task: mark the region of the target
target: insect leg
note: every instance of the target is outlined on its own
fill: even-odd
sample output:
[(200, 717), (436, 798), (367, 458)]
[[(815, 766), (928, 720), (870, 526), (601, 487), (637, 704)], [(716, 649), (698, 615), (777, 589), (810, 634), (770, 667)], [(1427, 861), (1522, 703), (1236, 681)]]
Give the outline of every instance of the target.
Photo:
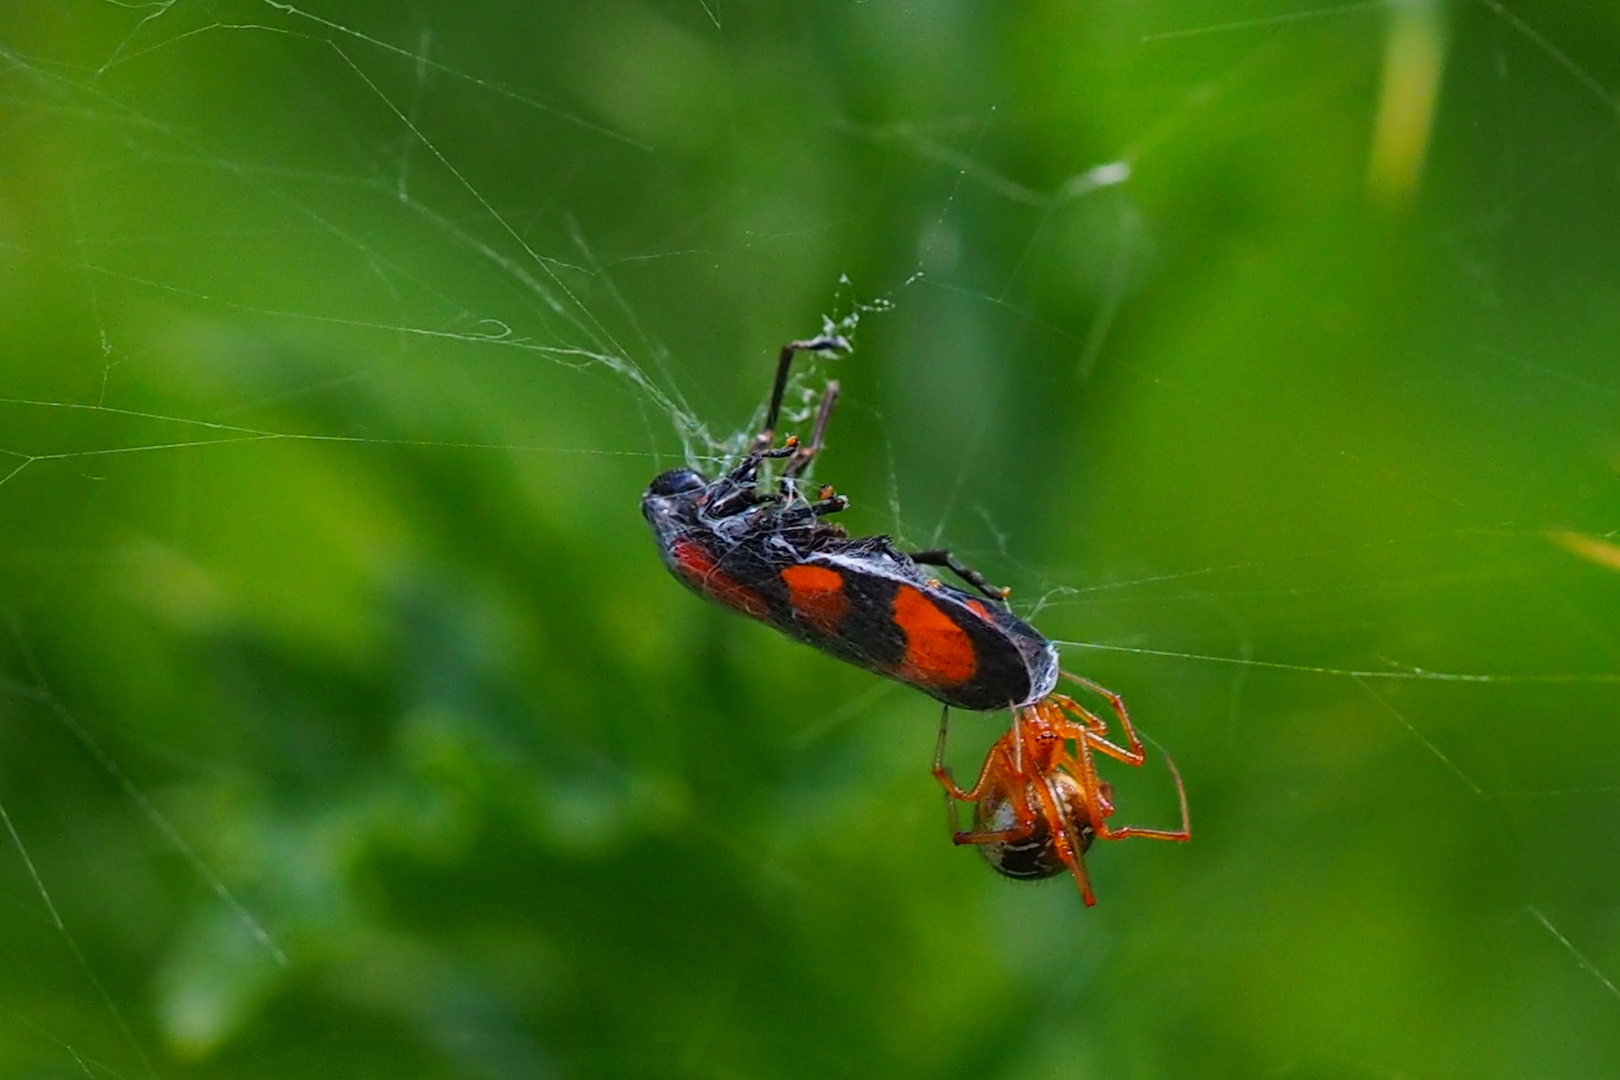
[(771, 395), (763, 428), (755, 437), (754, 445), (757, 450), (770, 447), (773, 441), (791, 365), (796, 354), (803, 351), (825, 351), (850, 348), (848, 341), (840, 335), (822, 335), (811, 339), (790, 342), (783, 346), (779, 358)]
[(820, 403), (809, 443), (799, 447), (783, 471), (784, 478), (798, 477), (809, 465), (822, 446), (826, 428), (840, 391), (840, 384), (835, 379), (827, 383)]
[(959, 562), (947, 549), (930, 549), (922, 551), (910, 553), (908, 557), (918, 564), (944, 567), (950, 570), (958, 577), (972, 586), (988, 598), (1003, 602), (1012, 590), (991, 585), (983, 575)]

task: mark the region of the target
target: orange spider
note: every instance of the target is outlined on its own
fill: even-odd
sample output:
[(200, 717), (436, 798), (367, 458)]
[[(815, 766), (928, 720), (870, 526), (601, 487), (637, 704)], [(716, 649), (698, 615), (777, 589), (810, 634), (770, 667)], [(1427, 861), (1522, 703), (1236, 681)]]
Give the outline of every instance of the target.
[[(1139, 768), (1145, 761), (1144, 747), (1132, 725), (1121, 697), (1088, 679), (1062, 671), (1064, 677), (1106, 699), (1119, 719), (1129, 750), (1107, 740), (1108, 723), (1067, 696), (1052, 692), (1030, 705), (1014, 708), (1012, 729), (991, 747), (976, 783), (967, 791), (958, 786), (944, 761), (949, 709), (942, 715), (933, 773), (945, 789), (948, 818), (955, 844), (976, 844), (988, 862), (1001, 874), (1016, 879), (1042, 879), (1067, 870), (1074, 876), (1087, 907), (1096, 903), (1082, 857), (1095, 838), (1111, 840), (1139, 837), (1184, 842), (1192, 838), (1185, 789), (1172, 759), (1164, 757), (1177, 787), (1182, 823), (1176, 831), (1134, 826), (1111, 828), (1105, 821), (1114, 813), (1111, 785), (1097, 777), (1093, 750)], [(973, 803), (973, 829), (960, 830), (956, 802)]]

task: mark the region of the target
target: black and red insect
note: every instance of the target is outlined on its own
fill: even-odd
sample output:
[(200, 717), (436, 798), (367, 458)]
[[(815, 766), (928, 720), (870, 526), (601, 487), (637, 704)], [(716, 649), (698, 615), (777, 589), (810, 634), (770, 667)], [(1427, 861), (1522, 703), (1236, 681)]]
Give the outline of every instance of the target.
[[(825, 335), (782, 348), (763, 427), (738, 465), (711, 480), (691, 468), (670, 469), (653, 479), (641, 502), (666, 565), (689, 589), (840, 659), (921, 690), (944, 704), (934, 772), (945, 789), (954, 842), (976, 845), (995, 869), (1013, 878), (1044, 878), (1069, 870), (1088, 905), (1095, 902), (1081, 857), (1095, 838), (1147, 837), (1183, 841), (1190, 838), (1185, 795), (1173, 766), (1184, 822), (1179, 830), (1108, 827), (1113, 791), (1095, 774), (1094, 751), (1140, 767), (1146, 755), (1119, 695), (1060, 669), (1056, 646), (1007, 608), (1006, 593), (942, 549), (902, 553), (886, 535), (856, 538), (823, 519), (849, 504), (828, 485), (807, 494), (803, 474), (820, 450), (840, 386), (827, 383), (807, 444), (790, 437), (777, 447), (775, 432), (793, 358), (800, 352), (828, 353), (849, 348), (843, 337)], [(1011, 710), (1013, 726), (992, 748), (973, 788), (960, 789), (943, 763), (949, 707), (973, 711)], [(1055, 689), (1061, 675), (1110, 702), (1127, 745), (1109, 742), (1107, 722)], [(958, 828), (955, 802), (973, 803), (973, 828)], [(947, 585), (923, 567), (947, 568), (972, 590)], [(761, 476), (772, 459), (784, 462), (773, 485)]]

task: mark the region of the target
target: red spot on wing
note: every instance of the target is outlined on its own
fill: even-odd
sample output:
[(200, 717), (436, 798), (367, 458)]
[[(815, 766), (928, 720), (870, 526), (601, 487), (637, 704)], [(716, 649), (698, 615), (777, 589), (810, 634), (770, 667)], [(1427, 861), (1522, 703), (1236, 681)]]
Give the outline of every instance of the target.
[(965, 604), (984, 621), (993, 623), (993, 619), (989, 611), (984, 604), (975, 599), (968, 599)]
[(914, 587), (903, 585), (897, 591), (894, 602), (894, 621), (906, 635), (906, 652), (896, 672), (905, 681), (928, 686), (955, 685), (971, 679), (977, 668), (974, 645), (967, 634), (935, 603)]
[(703, 578), (715, 570), (715, 562), (706, 550), (693, 542), (678, 539), (672, 546), (673, 556), (682, 573), (696, 584), (701, 584)]
[(843, 577), (837, 571), (817, 565), (795, 565), (784, 569), (780, 575), (787, 586), (789, 603), (798, 616), (824, 633), (831, 635), (835, 633), (838, 624), (848, 612), (850, 605), (843, 592)]
[(684, 576), (705, 595), (726, 606), (762, 620), (769, 620), (770, 608), (759, 595), (719, 569), (712, 555), (697, 543), (678, 539), (671, 548), (676, 564)]

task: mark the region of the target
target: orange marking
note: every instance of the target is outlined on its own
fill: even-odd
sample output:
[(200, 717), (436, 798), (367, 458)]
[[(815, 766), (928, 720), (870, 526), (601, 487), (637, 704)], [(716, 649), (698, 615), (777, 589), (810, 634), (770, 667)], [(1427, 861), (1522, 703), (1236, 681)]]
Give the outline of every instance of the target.
[(799, 616), (824, 633), (831, 635), (849, 610), (849, 603), (843, 592), (843, 578), (837, 571), (814, 565), (796, 565), (784, 569), (780, 575), (789, 588), (789, 603)]
[(993, 623), (993, 619), (989, 611), (984, 604), (974, 598), (966, 601), (967, 606), (984, 621)]
[(894, 620), (907, 637), (905, 657), (897, 669), (902, 680), (925, 685), (955, 685), (971, 679), (976, 669), (975, 651), (971, 639), (949, 616), (917, 589), (903, 585), (897, 591), (894, 602)]
[(722, 604), (761, 620), (769, 620), (770, 608), (759, 595), (720, 570), (709, 553), (700, 546), (689, 541), (681, 540), (673, 545), (672, 550), (676, 563), (686, 577), (706, 595)]

